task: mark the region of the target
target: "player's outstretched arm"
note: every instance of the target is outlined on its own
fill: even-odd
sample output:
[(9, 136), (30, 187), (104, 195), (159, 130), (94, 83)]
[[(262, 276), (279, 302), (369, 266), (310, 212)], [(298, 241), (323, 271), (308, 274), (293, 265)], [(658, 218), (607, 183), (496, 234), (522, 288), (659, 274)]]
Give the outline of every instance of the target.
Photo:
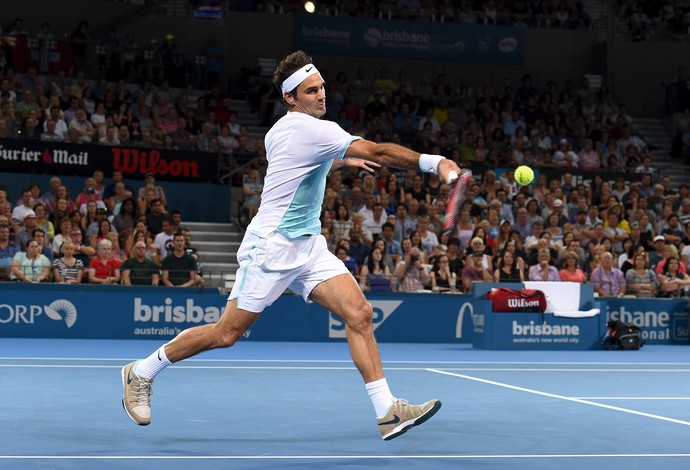
[[(437, 172), (444, 181), (449, 182), (453, 171), (456, 177), (460, 173), (460, 169), (456, 163), (449, 159), (445, 159), (441, 156), (422, 154), (402, 146), (390, 143), (377, 143), (362, 139), (352, 142), (348, 148), (345, 155), (346, 157), (359, 158), (366, 160), (372, 161), (381, 165), (389, 166), (402, 169), (418, 169), (425, 172)], [(435, 163), (437, 168), (432, 168)]]

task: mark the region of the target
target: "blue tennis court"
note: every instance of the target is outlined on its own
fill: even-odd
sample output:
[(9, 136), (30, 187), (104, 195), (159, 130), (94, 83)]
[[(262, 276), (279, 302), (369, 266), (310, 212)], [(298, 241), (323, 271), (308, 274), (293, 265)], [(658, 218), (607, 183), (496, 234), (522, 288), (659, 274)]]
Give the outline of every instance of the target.
[(394, 394), (416, 403), (438, 397), (444, 406), (433, 419), (390, 442), (380, 440), (372, 407), (344, 343), (291, 343), (241, 342), (232, 349), (209, 352), (170, 368), (157, 378), (153, 396), (153, 423), (147, 427), (135, 426), (122, 410), (120, 368), (129, 360), (149, 353), (161, 343), (149, 341), (0, 339), (0, 365), (2, 376), (0, 419), (0, 468), (22, 469), (123, 468), (424, 468), (481, 468), (522, 469), (643, 468), (688, 469), (690, 454), (687, 449), (690, 430), (689, 361), (685, 346), (648, 346), (636, 352), (582, 351), (485, 351), (452, 344), (380, 344), (387, 377)]

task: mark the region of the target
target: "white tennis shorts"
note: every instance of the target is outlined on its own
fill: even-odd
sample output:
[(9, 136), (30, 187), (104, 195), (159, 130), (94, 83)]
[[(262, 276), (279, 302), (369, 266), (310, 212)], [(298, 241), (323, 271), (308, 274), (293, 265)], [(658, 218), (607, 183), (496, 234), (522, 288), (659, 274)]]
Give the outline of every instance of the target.
[(311, 302), (308, 298), (311, 292), (318, 284), (341, 274), (349, 273), (343, 262), (328, 250), (324, 236), (304, 236), (294, 239), (289, 239), (275, 232), (264, 239), (247, 231), (237, 254), (239, 265), (234, 286), (227, 300), (237, 299), (238, 307), (247, 311), (259, 313), (272, 304), (287, 288), (303, 297), (304, 301)]

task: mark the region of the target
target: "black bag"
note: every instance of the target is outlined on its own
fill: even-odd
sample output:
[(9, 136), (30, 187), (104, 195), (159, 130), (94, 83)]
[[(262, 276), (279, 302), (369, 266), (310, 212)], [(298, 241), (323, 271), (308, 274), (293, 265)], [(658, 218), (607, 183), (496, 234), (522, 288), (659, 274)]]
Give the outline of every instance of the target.
[(640, 328), (633, 324), (627, 324), (620, 321), (609, 321), (607, 324), (607, 332), (602, 341), (604, 348), (610, 350), (614, 349), (627, 350), (639, 350), (644, 344), (642, 337), (642, 333)]

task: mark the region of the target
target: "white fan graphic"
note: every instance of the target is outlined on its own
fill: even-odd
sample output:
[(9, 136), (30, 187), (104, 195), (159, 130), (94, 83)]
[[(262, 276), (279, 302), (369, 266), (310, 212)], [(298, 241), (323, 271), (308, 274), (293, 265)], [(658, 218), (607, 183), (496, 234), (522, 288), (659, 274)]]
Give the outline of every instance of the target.
[(44, 306), (45, 313), (51, 320), (64, 320), (68, 328), (71, 328), (76, 321), (77, 317), (77, 311), (72, 303), (63, 299), (52, 302), (49, 306)]

